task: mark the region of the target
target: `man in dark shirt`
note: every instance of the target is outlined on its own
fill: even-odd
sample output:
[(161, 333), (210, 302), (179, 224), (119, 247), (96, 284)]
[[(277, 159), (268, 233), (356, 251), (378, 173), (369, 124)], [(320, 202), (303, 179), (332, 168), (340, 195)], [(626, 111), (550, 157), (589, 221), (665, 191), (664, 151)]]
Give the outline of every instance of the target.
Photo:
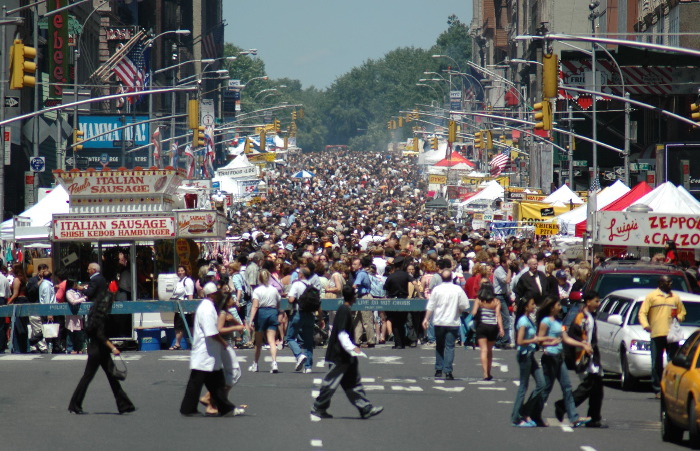
[[(395, 258), (393, 265), (394, 270), (386, 279), (384, 286), (387, 298), (395, 298), (404, 299), (408, 298), (408, 287), (410, 280), (409, 274), (404, 269), (404, 258), (400, 256)], [(403, 311), (392, 311), (387, 313), (387, 318), (391, 323), (394, 336), (394, 345), (391, 349), (404, 349), (406, 344), (406, 335), (405, 326), (407, 318), (407, 312)]]
[(325, 360), (330, 363), (330, 370), (322, 382), (319, 394), (315, 401), (311, 414), (318, 417), (327, 419), (333, 417), (327, 411), (332, 397), (339, 385), (343, 388), (349, 400), (359, 411), (362, 418), (367, 419), (382, 412), (384, 407), (378, 406), (373, 406), (366, 397), (359, 372), (357, 355), (363, 355), (357, 345), (353, 343), (351, 338), (354, 332), (351, 308), (356, 299), (356, 293), (353, 287), (347, 284), (342, 289), (344, 302), (337, 310), (330, 339), (328, 345)]
[(545, 297), (550, 293), (548, 281), (545, 274), (537, 269), (538, 262), (536, 257), (532, 257), (527, 261), (528, 271), (521, 275), (514, 290), (514, 291), (519, 299), (526, 293), (533, 293), (535, 301), (538, 306), (541, 305)]

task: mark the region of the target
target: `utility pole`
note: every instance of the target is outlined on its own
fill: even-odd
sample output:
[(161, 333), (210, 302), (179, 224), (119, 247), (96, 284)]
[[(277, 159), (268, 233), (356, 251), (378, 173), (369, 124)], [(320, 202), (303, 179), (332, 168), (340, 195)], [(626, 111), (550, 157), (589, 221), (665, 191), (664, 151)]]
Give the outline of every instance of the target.
[[(628, 186), (630, 186), (630, 163), (629, 159), (630, 153), (630, 143), (631, 139), (630, 134), (630, 117), (631, 107), (630, 103), (627, 101), (625, 103), (625, 130), (624, 137), (625, 135), (624, 148), (624, 183)], [(624, 95), (626, 100), (630, 99), (630, 94), (626, 91)]]

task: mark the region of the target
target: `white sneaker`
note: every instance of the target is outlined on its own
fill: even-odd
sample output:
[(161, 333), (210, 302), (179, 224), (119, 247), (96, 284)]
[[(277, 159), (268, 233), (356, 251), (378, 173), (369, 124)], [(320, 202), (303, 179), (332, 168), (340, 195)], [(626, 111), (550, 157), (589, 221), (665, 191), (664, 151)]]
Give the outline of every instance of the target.
[(258, 365), (255, 361), (254, 363), (252, 363), (248, 369), (251, 372), (258, 372)]
[(271, 364), (271, 368), (270, 372), (273, 373), (278, 373), (278, 365), (276, 361), (273, 361)]
[(312, 373), (312, 368), (304, 368), (303, 371), (304, 374)]
[(295, 367), (295, 371), (300, 371), (302, 368), (304, 363), (307, 359), (306, 355), (302, 354), (297, 358), (296, 366)]

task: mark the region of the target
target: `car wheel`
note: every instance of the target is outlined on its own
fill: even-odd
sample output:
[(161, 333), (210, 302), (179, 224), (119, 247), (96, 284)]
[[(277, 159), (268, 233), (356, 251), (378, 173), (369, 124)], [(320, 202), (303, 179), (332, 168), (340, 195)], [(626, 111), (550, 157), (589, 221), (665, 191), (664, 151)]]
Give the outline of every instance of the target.
[(690, 444), (693, 448), (697, 449), (700, 445), (700, 429), (698, 426), (698, 422), (696, 404), (694, 398), (690, 397), (688, 404), (688, 425)]
[(637, 386), (638, 381), (636, 377), (632, 376), (629, 371), (629, 365), (625, 351), (621, 350), (620, 358), (621, 364), (622, 369), (620, 383), (621, 381), (621, 388), (625, 391), (629, 391), (634, 390)]
[(665, 401), (662, 397), (660, 404), (661, 434), (663, 441), (670, 442), (678, 443), (682, 440), (683, 430), (672, 423), (666, 411)]

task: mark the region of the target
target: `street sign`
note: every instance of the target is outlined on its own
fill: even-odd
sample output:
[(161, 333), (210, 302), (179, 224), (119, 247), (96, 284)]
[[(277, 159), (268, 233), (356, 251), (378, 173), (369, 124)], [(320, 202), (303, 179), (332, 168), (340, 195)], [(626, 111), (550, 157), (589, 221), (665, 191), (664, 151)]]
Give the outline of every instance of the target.
[(19, 97), (10, 97), (6, 96), (5, 99), (5, 107), (11, 108), (20, 106), (19, 105)]
[(616, 175), (622, 176), (624, 173), (624, 167), (614, 167), (614, 171)]
[(588, 165), (588, 164), (587, 160), (573, 160), (573, 166), (578, 167), (587, 167)]
[(213, 99), (202, 99), (199, 106), (200, 110), (200, 122), (204, 127), (209, 127), (214, 125), (215, 112), (214, 107), (214, 103)]
[[(134, 141), (130, 140), (126, 140), (125, 142), (124, 140), (124, 145), (126, 148), (130, 148), (134, 146)], [(122, 147), (122, 144), (123, 140), (113, 140), (112, 144), (114, 148), (115, 147)]]
[(218, 181), (212, 181), (212, 189), (220, 189), (220, 182)]
[[(77, 167), (80, 168), (86, 168), (89, 164), (89, 159), (86, 157), (77, 157)], [(65, 163), (67, 167), (74, 167), (74, 162), (73, 157), (67, 157)]]
[[(574, 170), (574, 175), (575, 177), (579, 177), (582, 175), (582, 171), (580, 170)], [(569, 170), (567, 169), (561, 171), (561, 175), (567, 177), (565, 176), (569, 176)]]
[(4, 129), (3, 143), (2, 144), (4, 147), (4, 165), (11, 165), (11, 129)]
[(45, 157), (33, 157), (30, 161), (30, 166), (33, 172), (44, 172), (45, 170)]
[(100, 162), (102, 165), (106, 165), (109, 163), (110, 159), (108, 154), (107, 153), (103, 153), (100, 157)]

